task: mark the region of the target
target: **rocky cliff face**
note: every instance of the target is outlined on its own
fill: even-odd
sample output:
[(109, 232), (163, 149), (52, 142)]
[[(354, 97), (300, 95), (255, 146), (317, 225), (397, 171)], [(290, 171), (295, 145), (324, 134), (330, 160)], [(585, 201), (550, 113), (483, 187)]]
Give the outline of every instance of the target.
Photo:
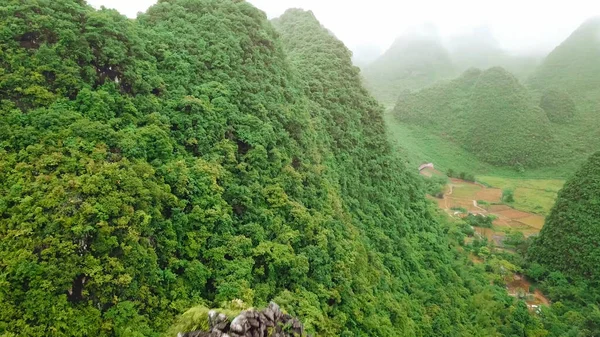
[(267, 308), (261, 311), (257, 311), (253, 309), (244, 311), (230, 321), (227, 316), (214, 310), (209, 312), (209, 331), (199, 331), (179, 333), (177, 337), (272, 337), (305, 336), (303, 325), (296, 319), (287, 314), (282, 313), (279, 306), (272, 301)]

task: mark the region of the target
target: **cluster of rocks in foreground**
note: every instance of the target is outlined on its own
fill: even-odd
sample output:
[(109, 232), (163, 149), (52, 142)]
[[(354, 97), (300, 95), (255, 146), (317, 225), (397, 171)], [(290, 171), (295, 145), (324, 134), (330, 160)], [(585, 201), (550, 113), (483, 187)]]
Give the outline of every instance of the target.
[(300, 321), (287, 314), (283, 314), (277, 304), (271, 302), (267, 308), (261, 311), (251, 310), (247, 310), (242, 312), (230, 322), (226, 316), (213, 310), (209, 312), (209, 321), (210, 331), (199, 331), (179, 333), (177, 337), (288, 337), (305, 336), (304, 329)]

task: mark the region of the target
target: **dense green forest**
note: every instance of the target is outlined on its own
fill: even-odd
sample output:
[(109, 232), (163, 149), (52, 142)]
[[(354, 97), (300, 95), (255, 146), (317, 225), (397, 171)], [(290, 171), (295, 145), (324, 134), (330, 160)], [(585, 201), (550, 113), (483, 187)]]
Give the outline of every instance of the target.
[(506, 166), (518, 169), (547, 164), (549, 160), (548, 155), (548, 144), (552, 142), (552, 136), (548, 127), (549, 122), (543, 111), (533, 103), (526, 89), (509, 73), (501, 68), (492, 68), (485, 71), (470, 69), (454, 80), (437, 84), (414, 93), (401, 94), (393, 112), (399, 122), (425, 127), (428, 132), (442, 135), (474, 155), (481, 161), (498, 166)]
[[(600, 47), (597, 40), (600, 33), (600, 18), (593, 18), (586, 21), (546, 57), (539, 66), (517, 57), (509, 57), (496, 46), (492, 37), (483, 33), (459, 37), (450, 42), (451, 58), (458, 69), (463, 69), (469, 65), (487, 67), (496, 63), (506, 65), (506, 71), (491, 68), (482, 72), (475, 69), (469, 69), (453, 80), (437, 81), (418, 91), (408, 92), (402, 88), (395, 89), (396, 100), (393, 114), (399, 120), (395, 122), (413, 128), (412, 133), (426, 137), (437, 137), (454, 147), (453, 152), (465, 151), (482, 163), (478, 166), (511, 167), (518, 172), (544, 169), (566, 178), (600, 146), (600, 75), (599, 71)], [(433, 150), (425, 154), (433, 157), (428, 160), (435, 161), (437, 155)], [(391, 61), (404, 64), (402, 60)], [(533, 73), (525, 79), (527, 73)]]
[(466, 34), (444, 39), (434, 34), (406, 34), (397, 38), (388, 50), (372, 62), (362, 66), (365, 85), (380, 102), (387, 106), (393, 106), (396, 102), (398, 95), (428, 87), (438, 82), (451, 79), (457, 77), (470, 68), (478, 68), (485, 69), (493, 67), (501, 67), (506, 69), (521, 80), (525, 80), (534, 70), (538, 62), (538, 58), (532, 57), (511, 55), (502, 50), (497, 44), (488, 31)]
[(530, 259), (558, 271), (573, 276), (585, 277), (596, 282), (600, 280), (600, 271), (597, 267), (600, 263), (600, 250), (597, 245), (600, 240), (600, 152), (597, 152), (580, 168), (559, 193), (558, 198), (538, 238), (530, 249)]
[(381, 106), (360, 85), (359, 70), (351, 65), (350, 52), (307, 12), (290, 11), (275, 22), (278, 34), (263, 13), (244, 1), (190, 0), (163, 0), (133, 21), (112, 10), (94, 10), (81, 0), (14, 1), (0, 11), (2, 70), (0, 77), (0, 269), (0, 334), (10, 336), (157, 336), (168, 330), (177, 315), (196, 305), (216, 307), (235, 298), (259, 308), (272, 299), (302, 319), (308, 331), (321, 336), (458, 336), (487, 336), (540, 330), (540, 323), (498, 285), (491, 285), (481, 270), (467, 266), (465, 257), (454, 250), (446, 234), (451, 229), (431, 211), (420, 180), (394, 154), (386, 138)]
[[(596, 18), (585, 22), (561, 44), (550, 53), (538, 67), (529, 67), (532, 76), (519, 82), (511, 72), (497, 67), (481, 71), (471, 68), (453, 80), (439, 81), (417, 91), (396, 90), (397, 101), (393, 111), (395, 122), (412, 128), (411, 132), (426, 138), (435, 136), (452, 148), (452, 153), (464, 151), (481, 163), (477, 165), (499, 168), (509, 167), (519, 172), (541, 170), (563, 177), (569, 177), (577, 166), (582, 164), (600, 145), (600, 101), (598, 63), (600, 48), (597, 38), (600, 33), (600, 20)], [(460, 68), (470, 63), (487, 65), (478, 57), (487, 55), (485, 62), (501, 62), (501, 53), (488, 38), (463, 38), (472, 43), (454, 43), (460, 48), (454, 49), (453, 58)], [(428, 151), (425, 155), (432, 156), (429, 161), (435, 161), (438, 156), (434, 151)], [(471, 48), (473, 53), (460, 51)], [(469, 58), (463, 55), (476, 55)]]
[[(433, 189), (439, 194), (446, 180), (424, 181), (390, 143), (384, 121), (384, 107), (363, 87), (361, 71), (351, 63), (352, 53), (308, 11), (292, 9), (273, 21), (245, 0), (161, 0), (134, 20), (108, 9), (95, 10), (82, 0), (5, 0), (0, 13), (0, 336), (173, 336), (209, 308), (221, 307), (228, 313), (250, 307), (262, 308), (274, 300), (288, 313), (301, 319), (308, 333), (318, 336), (596, 336), (600, 331), (595, 275), (576, 275), (577, 288), (568, 287), (567, 269), (552, 258), (495, 254), (466, 221), (449, 221), (424, 194)], [(552, 125), (573, 125), (581, 114), (577, 99), (568, 92), (535, 100), (515, 78), (500, 67), (484, 71), (470, 70), (457, 79), (413, 93), (403, 91), (395, 113), (407, 122), (428, 125), (435, 131), (446, 130), (449, 137), (482, 160), (519, 169), (548, 163), (543, 145), (553, 141)], [(506, 292), (505, 266), (524, 271), (548, 292), (554, 303), (536, 311)], [(582, 198), (574, 191), (583, 184), (589, 213), (581, 212), (582, 222), (593, 218), (596, 173), (587, 178), (580, 173), (567, 185), (553, 211), (552, 227), (564, 231), (563, 208)], [(424, 61), (419, 72), (408, 71), (417, 89), (445, 76), (452, 66), (446, 52), (434, 44), (422, 47), (436, 51), (443, 60)], [(528, 250), (535, 253), (546, 239), (542, 236)], [(416, 56), (399, 50), (397, 56), (416, 61)], [(598, 160), (596, 155), (581, 172), (590, 171)], [(468, 258), (476, 252), (482, 261), (476, 264)], [(508, 118), (512, 124), (495, 129)]]
[[(387, 106), (400, 110), (412, 110), (414, 115), (434, 107), (437, 120), (423, 126), (422, 122), (402, 120), (398, 123), (390, 119), (393, 128), (431, 140), (431, 149), (422, 146), (419, 153), (410, 153), (408, 157), (429, 157), (429, 162), (439, 159), (444, 163), (449, 161), (437, 153), (441, 147), (462, 157), (472, 157), (478, 161), (477, 166), (489, 171), (512, 167), (523, 173), (522, 166), (529, 172), (536, 171), (541, 175), (567, 177), (600, 146), (600, 72), (600, 46), (597, 41), (600, 34), (600, 18), (596, 17), (586, 21), (563, 42), (540, 61), (534, 57), (511, 55), (501, 49), (489, 30), (483, 27), (464, 34), (435, 41), (436, 52), (424, 52), (418, 43), (404, 44), (404, 49), (395, 45), (371, 65), (364, 67), (365, 82), (374, 96)], [(464, 79), (473, 67), (485, 70), (498, 65), (520, 81), (512, 90), (523, 96), (520, 100), (530, 111), (534, 105), (540, 108), (546, 118), (535, 112), (535, 120), (528, 119), (540, 125), (533, 133), (522, 129), (533, 127), (532, 123), (522, 126), (523, 118), (514, 119), (515, 113), (523, 108), (490, 105), (492, 100), (486, 105), (477, 108), (483, 111), (471, 114), (484, 118), (483, 124), (495, 123), (495, 128), (477, 128), (481, 121), (464, 118), (463, 111), (471, 109), (470, 99), (464, 95), (460, 99), (452, 95), (464, 92)], [(501, 135), (513, 126), (518, 126), (508, 133), (522, 133), (513, 138), (501, 137), (474, 150), (468, 146), (469, 141), (459, 136), (474, 128), (478, 131), (490, 131), (492, 135)], [(518, 149), (520, 143), (528, 147), (521, 155), (528, 156), (508, 161), (492, 153), (481, 158), (482, 149), (509, 154), (508, 148)], [(449, 71), (443, 76), (429, 76), (428, 82), (418, 83), (413, 78), (402, 74), (432, 74), (439, 68), (430, 65), (443, 63)], [(506, 82), (497, 77), (498, 83), (490, 83), (491, 87), (498, 84), (498, 103), (508, 96), (500, 88)], [(533, 142), (505, 144), (513, 139), (527, 139), (535, 136)], [(402, 142), (419, 142), (413, 137), (400, 136)], [(431, 39), (413, 37), (412, 41), (431, 42)], [(497, 115), (503, 109), (508, 110), (506, 117)], [(386, 78), (401, 79), (396, 83), (389, 82)], [(378, 68), (380, 76), (376, 76), (371, 68)], [(448, 119), (457, 122), (448, 128)], [(407, 57), (414, 54), (418, 55), (407, 61)], [(434, 93), (444, 89), (446, 94)], [(438, 125), (446, 125), (442, 131)], [(438, 63), (428, 60), (433, 57)]]
[(597, 244), (600, 239), (600, 217), (598, 204), (600, 199), (600, 173), (598, 169), (600, 162), (600, 151), (589, 158), (565, 185), (559, 193), (558, 198), (538, 237), (532, 238), (524, 252), (525, 259), (523, 267), (530, 279), (535, 280), (538, 285), (553, 301), (551, 309), (543, 320), (545, 325), (552, 321), (551, 332), (566, 336), (594, 336), (600, 334), (600, 288), (598, 284), (600, 275), (598, 269), (600, 251)]

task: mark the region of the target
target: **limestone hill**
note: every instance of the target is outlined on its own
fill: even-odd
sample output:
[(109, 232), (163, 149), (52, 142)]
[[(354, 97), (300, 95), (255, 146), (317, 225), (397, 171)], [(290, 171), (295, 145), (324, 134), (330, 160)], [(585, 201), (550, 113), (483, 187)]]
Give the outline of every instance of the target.
[(597, 244), (600, 240), (600, 151), (591, 156), (588, 160), (565, 185), (559, 193), (555, 204), (538, 238), (530, 248), (528, 254), (530, 259), (548, 267), (552, 270), (562, 271), (565, 275), (585, 277), (595, 282), (600, 281), (600, 271), (598, 267), (600, 263), (600, 249)]
[(364, 68), (363, 74), (367, 87), (381, 103), (393, 105), (398, 97), (399, 93), (408, 90), (417, 90), (430, 85), (439, 80), (452, 77), (455, 73), (454, 66), (448, 52), (438, 38), (429, 36), (418, 36), (408, 35), (398, 38), (388, 50), (371, 64)]
[(443, 136), (477, 156), (481, 160), (493, 165), (519, 168), (543, 165), (547, 163), (548, 146), (552, 139), (549, 129), (548, 119), (542, 110), (534, 105), (528, 92), (511, 74), (501, 68), (493, 68), (483, 71), (472, 69), (467, 71), (457, 79), (441, 83), (414, 93), (401, 95), (394, 109), (394, 114), (400, 122), (422, 126), (435, 133)]

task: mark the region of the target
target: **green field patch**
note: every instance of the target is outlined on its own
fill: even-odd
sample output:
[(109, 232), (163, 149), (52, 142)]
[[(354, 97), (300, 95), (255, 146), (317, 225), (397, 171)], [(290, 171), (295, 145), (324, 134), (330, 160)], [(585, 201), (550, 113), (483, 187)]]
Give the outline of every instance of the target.
[(534, 215), (523, 219), (519, 219), (518, 221), (523, 223), (530, 227), (540, 230), (543, 226), (545, 221), (545, 218), (541, 216), (537, 215)]
[(421, 127), (404, 124), (399, 122), (389, 112), (384, 116), (386, 124), (389, 138), (396, 147), (404, 156), (407, 160), (409, 165), (416, 168), (421, 164), (425, 162), (433, 162), (437, 170), (446, 172), (450, 169), (461, 172), (488, 172), (492, 169), (490, 165), (480, 162), (476, 157), (448, 139), (441, 136), (438, 136)]
[(485, 184), (502, 189), (513, 189), (515, 202), (511, 204), (515, 209), (541, 215), (546, 215), (548, 214), (556, 199), (558, 191), (562, 188), (564, 181), (556, 179), (528, 179), (510, 178), (491, 176), (478, 176), (477, 179)]
[(467, 199), (476, 200), (477, 198), (477, 194), (481, 189), (481, 187), (475, 184), (464, 183), (460, 183), (453, 186), (452, 197), (457, 198), (463, 198)]

